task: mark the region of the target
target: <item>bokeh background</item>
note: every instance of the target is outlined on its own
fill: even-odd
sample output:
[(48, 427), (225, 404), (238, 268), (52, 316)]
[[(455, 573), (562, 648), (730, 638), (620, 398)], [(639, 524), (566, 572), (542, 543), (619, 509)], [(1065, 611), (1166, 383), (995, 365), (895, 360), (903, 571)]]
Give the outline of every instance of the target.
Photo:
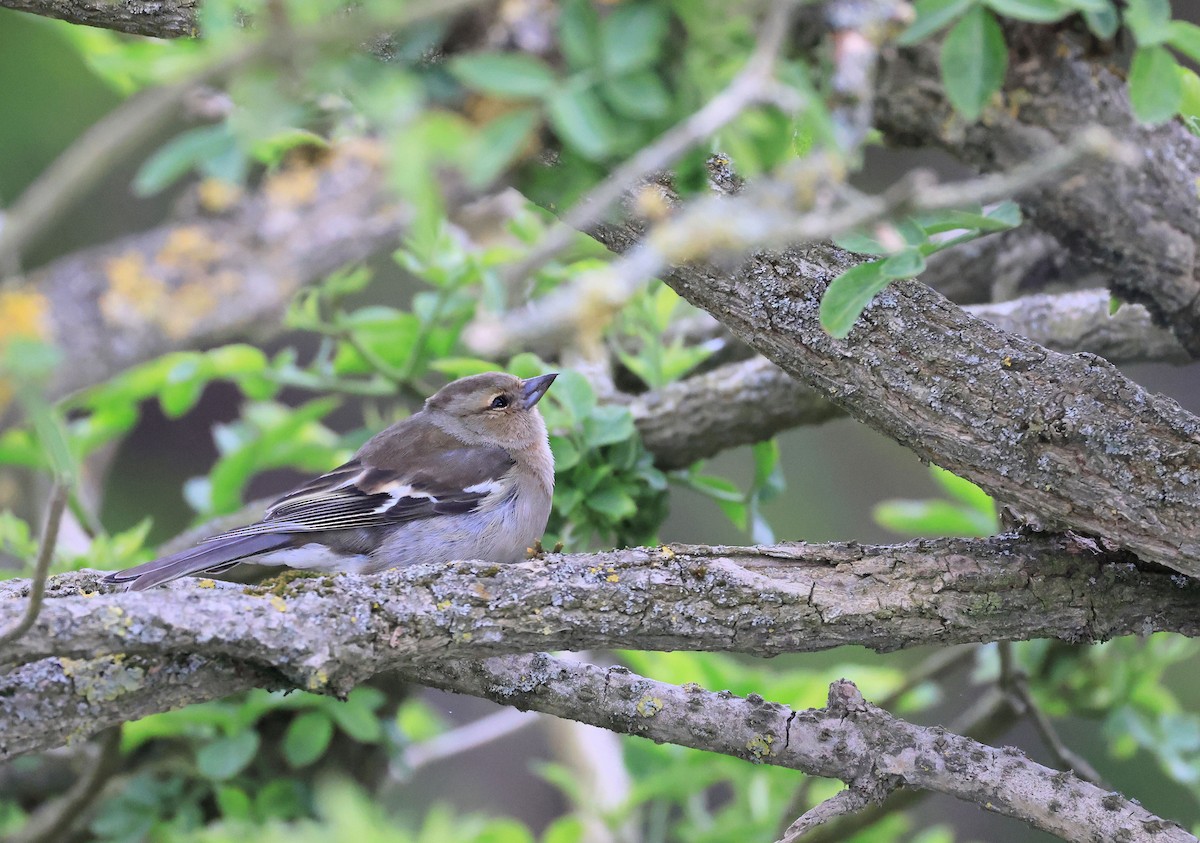
[[(787, 491), (766, 505), (765, 512), (780, 540), (892, 542), (899, 538), (875, 523), (871, 509), (886, 499), (935, 497), (940, 493), (926, 466), (905, 449), (849, 419), (795, 430), (779, 436)], [(72, 141), (123, 98), (80, 60), (63, 24), (0, 9), (0, 206), (9, 203)], [(195, 412), (169, 421), (152, 401), (145, 406), (141, 422), (115, 453), (104, 488), (103, 523), (112, 530), (130, 527), (149, 514), (154, 519), (152, 539), (168, 539), (193, 521), (181, 491), (186, 479), (205, 472), (216, 456), (210, 428), (237, 417), (240, 397), (236, 390), (216, 383), (207, 389)], [(565, 808), (561, 793), (534, 771), (537, 760), (554, 757), (555, 733), (533, 725), (475, 751), (429, 767), (389, 792), (395, 808), (418, 816), (432, 802), (449, 800), (461, 810), (515, 816), (539, 829)], [(27, 258), (30, 269), (76, 249), (158, 224), (168, 217), (184, 185), (150, 198), (135, 197), (129, 188), (137, 161), (115, 169), (67, 216), (39, 236)], [(1112, 759), (1094, 721), (1068, 718), (1059, 723), (1063, 735), (1118, 791), (1142, 793), (1149, 810), (1190, 824), (1200, 822), (1200, 790), (1167, 781), (1145, 753), (1123, 760)], [(750, 541), (707, 498), (676, 487), (661, 538), (665, 542), (736, 544)], [(932, 797), (915, 809), (919, 815), (953, 823), (961, 840), (1034, 841), (1051, 840), (1023, 826), (942, 797)], [(796, 664), (840, 669), (848, 678), (873, 665), (914, 665), (929, 653), (921, 650), (881, 656), (859, 649), (775, 658), (767, 668), (784, 672)], [(1191, 412), (1200, 413), (1200, 366), (1137, 365), (1124, 368), (1127, 375), (1149, 388), (1172, 397)], [(873, 149), (859, 181), (864, 188), (877, 190), (914, 165), (934, 167), (951, 176), (959, 173), (943, 156)], [(968, 681), (969, 666), (947, 681), (944, 699), (914, 719), (936, 724), (965, 709), (978, 692)], [(404, 306), (416, 287), (392, 262), (380, 260), (369, 296), (382, 303)], [(426, 691), (429, 702), (453, 722), (467, 722), (496, 708), (482, 701)], [(1187, 710), (1200, 710), (1200, 671), (1193, 661), (1168, 673), (1169, 686)], [(748, 449), (737, 449), (712, 460), (713, 472), (747, 482), (753, 471)], [(1051, 763), (1032, 728), (1022, 724), (996, 741), (1020, 746), (1037, 760)], [(279, 470), (256, 478), (250, 496), (282, 492), (297, 477)], [(1175, 3), (1174, 16), (1195, 19), (1199, 3)], [(260, 340), (267, 349), (294, 342), (298, 338), (275, 335)], [(0, 487), (0, 505), (20, 505), (2, 496), (19, 494), (19, 487)], [(146, 154), (181, 128), (177, 125), (147, 146)], [(779, 700), (790, 705), (821, 705), (822, 699)], [(339, 414), (326, 421), (337, 428)], [(1146, 780), (1160, 783), (1148, 792)], [(346, 408), (345, 425), (354, 415)]]

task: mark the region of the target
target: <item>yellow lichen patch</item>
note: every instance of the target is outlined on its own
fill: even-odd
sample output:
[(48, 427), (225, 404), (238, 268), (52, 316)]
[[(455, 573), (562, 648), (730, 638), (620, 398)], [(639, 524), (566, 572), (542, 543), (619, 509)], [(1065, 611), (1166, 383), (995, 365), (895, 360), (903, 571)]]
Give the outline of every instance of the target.
[(669, 561), (674, 559), (676, 555), (674, 551), (669, 547), (665, 545), (659, 546), (659, 553), (665, 560)]
[(197, 188), (197, 195), (201, 208), (206, 212), (212, 214), (220, 214), (227, 211), (240, 201), (244, 193), (241, 187), (221, 179), (209, 178), (202, 181)]
[(73, 680), (74, 693), (92, 703), (113, 700), (138, 690), (141, 686), (145, 672), (142, 668), (125, 666), (122, 653), (114, 656), (91, 660), (85, 659), (76, 660), (64, 657), (58, 658), (64, 675)]
[(746, 745), (747, 749), (755, 759), (763, 759), (772, 756), (772, 745), (774, 741), (774, 737), (770, 735), (757, 735), (749, 740)]
[(218, 300), (213, 291), (206, 282), (196, 281), (181, 285), (172, 297), (172, 305), (161, 313), (161, 323), (166, 334), (173, 339), (181, 339), (189, 335), (197, 323), (216, 308)]
[(311, 691), (316, 691), (329, 685), (329, 678), (327, 672), (323, 670), (319, 670), (309, 677), (307, 683), (307, 689)]
[(434, 605), (439, 611), (444, 611), (452, 606), (452, 602), (449, 600), (444, 600)]
[(142, 254), (130, 251), (104, 262), (104, 271), (110, 287), (100, 296), (100, 309), (109, 322), (126, 323), (147, 319), (160, 312), (166, 302), (167, 292), (164, 282), (151, 273)]
[(202, 227), (193, 225), (179, 227), (171, 231), (155, 257), (156, 261), (167, 267), (178, 269), (199, 269), (215, 262), (224, 256), (226, 252), (224, 245), (212, 238)]
[(198, 581), (198, 587), (205, 589), (211, 589), (215, 588), (215, 581), (207, 578), (203, 578)]
[(611, 583), (615, 583), (619, 582), (620, 578), (618, 574), (614, 572), (608, 574), (605, 578), (607, 582)]
[(49, 303), (43, 295), (31, 290), (17, 288), (0, 291), (0, 348), (14, 338), (37, 339), (47, 339), (49, 332), (49, 323), (48, 319)]
[(272, 595), (270, 598), (271, 605), (279, 612), (286, 612), (288, 608), (286, 603), (279, 595)]
[(298, 206), (311, 204), (316, 197), (319, 178), (316, 170), (310, 167), (293, 167), (281, 171), (269, 178), (265, 185), (265, 194), (271, 203), (278, 206)]
[(640, 699), (636, 705), (636, 710), (641, 717), (651, 718), (657, 715), (664, 707), (664, 702), (660, 697), (645, 696)]

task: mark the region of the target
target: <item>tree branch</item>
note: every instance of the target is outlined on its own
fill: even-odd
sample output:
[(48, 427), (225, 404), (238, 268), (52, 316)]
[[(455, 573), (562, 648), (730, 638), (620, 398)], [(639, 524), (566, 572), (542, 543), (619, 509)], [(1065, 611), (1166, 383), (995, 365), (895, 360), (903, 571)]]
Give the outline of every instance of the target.
[(297, 289), (346, 264), (359, 261), (397, 242), (409, 219), (409, 210), (379, 189), (381, 151), (370, 141), (335, 146), (328, 158), (315, 164), (296, 164), (268, 177), (262, 189), (225, 215), (204, 216), (141, 233), (70, 255), (31, 275), (23, 289), (41, 303), (46, 332), (72, 364), (60, 368), (48, 392), (54, 397), (102, 381), (122, 370), (172, 350), (190, 348), (276, 322)]
[(713, 693), (693, 685), (678, 687), (637, 676), (622, 668), (602, 668), (538, 655), (481, 661), (454, 661), (412, 669), (409, 674), (425, 684), (590, 723), (607, 729), (803, 771), (810, 774), (860, 783), (875, 781), (885, 788), (898, 784), (941, 792), (1017, 819), (1069, 841), (1111, 840), (1195, 843), (1196, 838), (1123, 797), (1035, 763), (1013, 748), (995, 749), (938, 728), (912, 725), (866, 702), (853, 684), (845, 680), (832, 684), (826, 709), (797, 711), (752, 695), (743, 699), (726, 692)]
[[(974, 482), (1035, 525), (1076, 530), (1105, 537), (1143, 556), (1188, 574), (1200, 576), (1200, 525), (1193, 515), (1200, 506), (1200, 484), (1191, 467), (1200, 462), (1200, 421), (1169, 399), (1151, 393), (1121, 375), (1110, 363), (1093, 355), (1065, 356), (979, 321), (917, 281), (897, 281), (876, 296), (845, 341), (834, 340), (820, 327), (819, 304), (828, 283), (855, 258), (828, 244), (755, 255), (733, 272), (697, 261), (672, 268), (663, 279), (686, 299), (710, 312), (742, 340), (865, 423), (931, 461)], [(617, 252), (633, 248), (642, 238), (641, 224), (601, 227), (595, 236)]]
[(1193, 356), (1200, 352), (1200, 273), (1196, 255), (1200, 226), (1194, 175), (1200, 171), (1200, 142), (1178, 120), (1151, 127), (1140, 125), (1130, 110), (1125, 80), (1099, 60), (1088, 60), (1090, 36), (1061, 27), (1013, 26), (1007, 30), (1011, 60), (1003, 103), (988, 110), (984, 121), (968, 126), (953, 114), (941, 85), (935, 44), (897, 51), (888, 58), (881, 73), (876, 125), (894, 142), (914, 146), (940, 146), (974, 167), (989, 171), (1005, 171), (1076, 136), (1081, 129), (1098, 124), (1139, 149), (1137, 157), (1090, 169), (1085, 177), (1022, 192), (1022, 205), (1034, 222), (1108, 277), (1114, 292), (1124, 300), (1145, 304), (1163, 324), (1168, 324)]
[[(1068, 536), (1007, 536), (984, 540), (935, 540), (881, 547), (795, 544), (758, 548), (682, 546), (553, 557), (510, 566), (470, 562), (414, 566), (377, 575), (304, 578), (269, 588), (187, 580), (147, 593), (97, 593), (99, 575), (83, 571), (52, 578), (45, 606), (33, 628), (0, 656), (11, 672), (1, 681), (0, 740), (13, 752), (51, 745), (78, 729), (93, 729), (154, 709), (143, 697), (156, 659), (169, 662), (167, 695), (172, 706), (220, 696), (239, 688), (238, 664), (257, 680), (343, 693), (376, 673), (430, 660), (527, 652), (542, 649), (633, 648), (756, 653), (808, 652), (852, 643), (884, 651), (915, 645), (1052, 637), (1074, 641), (1164, 630), (1200, 635), (1200, 585), (1165, 572), (1141, 569)], [(20, 613), (28, 580), (0, 583), (0, 622)], [(111, 711), (76, 711), (64, 699), (114, 703)], [(212, 685), (187, 678), (201, 667), (218, 671)]]
[[(816, 390), (794, 379), (765, 358), (756, 356), (712, 370), (635, 397), (629, 406), (644, 442), (661, 468), (682, 468), (727, 449), (764, 440), (798, 425), (819, 424), (844, 415), (844, 411)], [(1090, 290), (1063, 294), (1030, 296), (1004, 303), (967, 307), (965, 311), (1001, 329), (1064, 352), (1085, 352), (1100, 355), (1115, 363), (1154, 361), (1182, 362), (1189, 358), (1171, 332), (1153, 325), (1149, 313), (1139, 305), (1124, 305), (1110, 317), (1108, 291)]]
[(165, 38), (191, 37), (198, 34), (196, 14), (198, 0), (122, 0), (116, 3), (103, 0), (92, 2), (88, 0), (0, 0), (0, 7), (79, 24), (112, 30), (129, 34)]

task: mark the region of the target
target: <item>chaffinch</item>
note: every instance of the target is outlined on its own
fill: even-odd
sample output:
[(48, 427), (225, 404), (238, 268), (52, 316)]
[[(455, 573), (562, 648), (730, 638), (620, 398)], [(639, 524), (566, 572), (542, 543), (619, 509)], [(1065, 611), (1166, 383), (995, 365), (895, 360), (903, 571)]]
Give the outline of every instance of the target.
[(455, 380), (427, 399), (422, 410), (370, 438), (349, 462), (293, 490), (269, 506), (262, 521), (214, 536), (190, 549), (107, 576), (104, 581), (143, 590), (188, 574), (224, 572), (243, 561), (326, 571), (370, 573), (415, 563), (473, 559), (502, 563), (519, 561), (544, 531), (551, 508), (554, 468), (544, 421), (536, 406), (557, 375), (553, 373), (523, 380), (505, 373), (487, 373)]

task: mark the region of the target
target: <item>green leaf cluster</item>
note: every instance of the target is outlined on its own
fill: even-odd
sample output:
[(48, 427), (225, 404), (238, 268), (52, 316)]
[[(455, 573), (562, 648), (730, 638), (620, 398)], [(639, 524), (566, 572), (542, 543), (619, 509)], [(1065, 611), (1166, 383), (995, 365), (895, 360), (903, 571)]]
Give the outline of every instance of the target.
[(1200, 77), (1177, 61), (1172, 50), (1195, 62), (1200, 60), (1200, 27), (1186, 21), (1172, 20), (1169, 0), (1130, 0), (1120, 6), (1112, 0), (916, 0), (916, 19), (898, 40), (902, 44), (914, 44), (949, 26), (941, 48), (942, 79), (948, 97), (957, 112), (966, 120), (976, 122), (1003, 84), (1009, 55), (997, 15), (1024, 22), (1050, 24), (1079, 13), (1097, 39), (1112, 40), (1123, 23), (1137, 43), (1128, 76), (1128, 92), (1135, 116), (1144, 123), (1161, 123), (1179, 114), (1195, 132), (1200, 133)]

